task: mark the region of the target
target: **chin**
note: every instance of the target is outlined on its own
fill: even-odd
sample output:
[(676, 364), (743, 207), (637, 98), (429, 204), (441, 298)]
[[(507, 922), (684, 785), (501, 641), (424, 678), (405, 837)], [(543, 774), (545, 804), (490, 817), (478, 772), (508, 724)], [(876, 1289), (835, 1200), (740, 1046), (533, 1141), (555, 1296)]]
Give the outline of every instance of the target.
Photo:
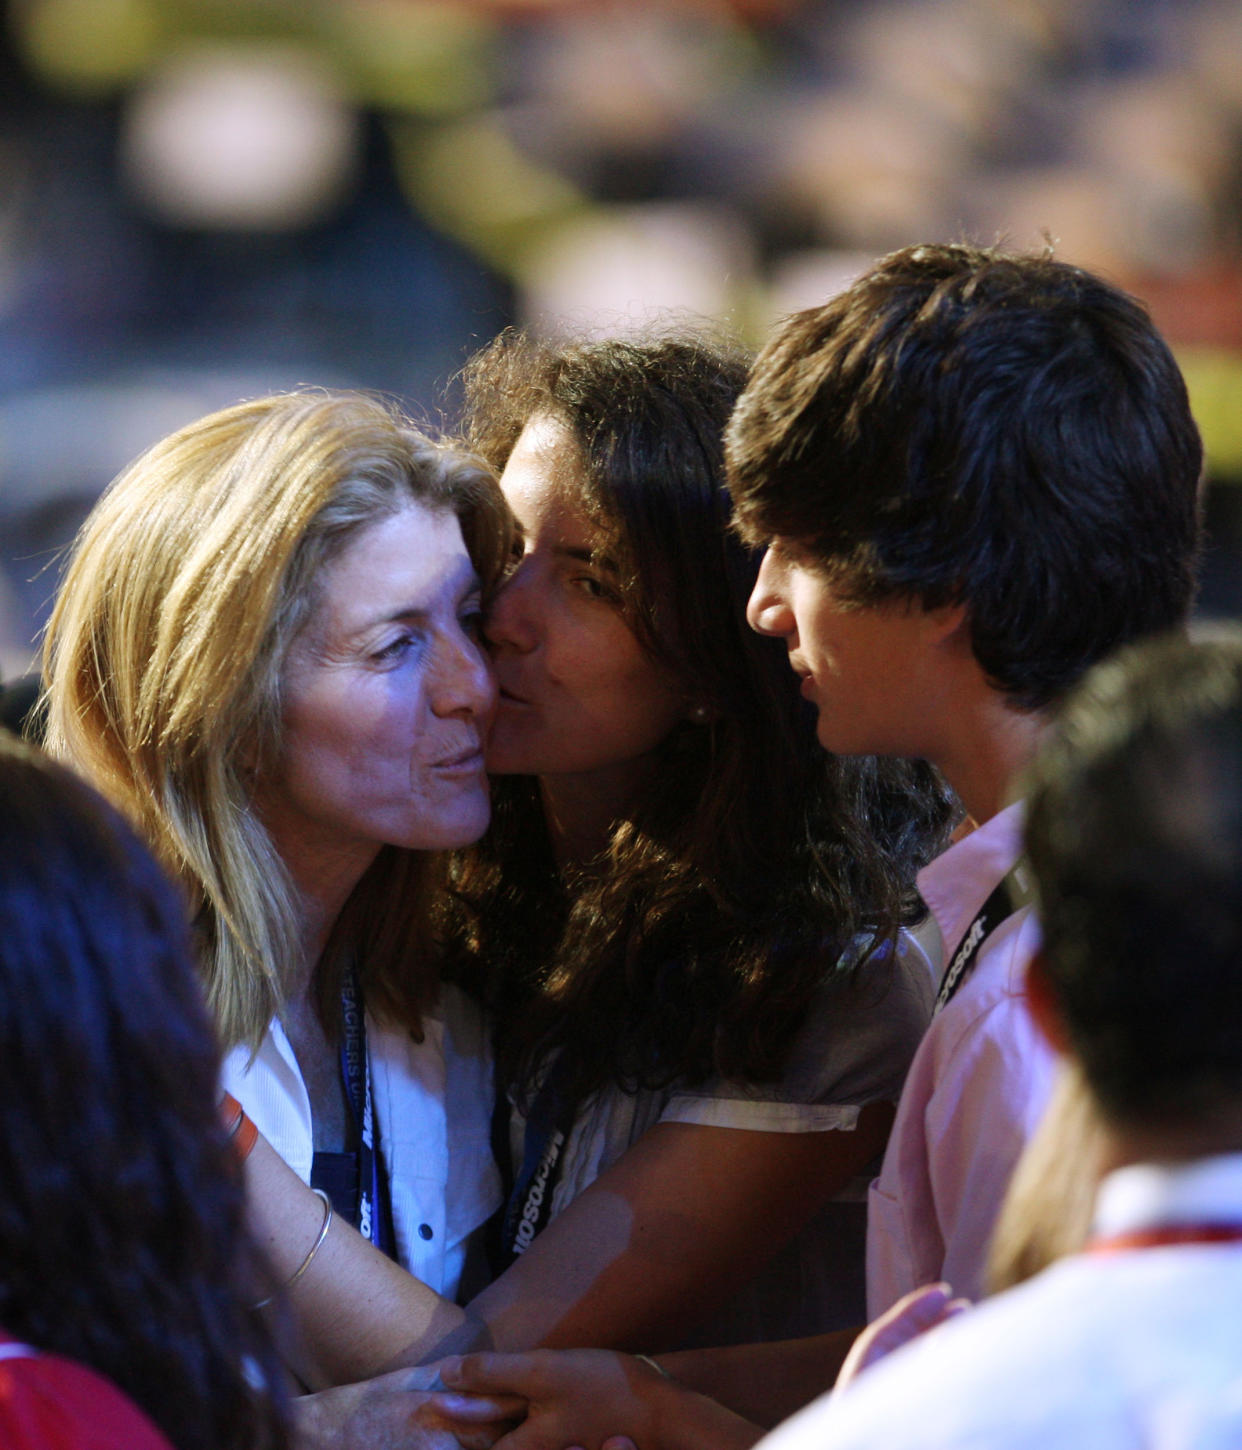
[(490, 800), (486, 795), (480, 806), (469, 812), (464, 812), (461, 817), (446, 825), (444, 836), (436, 849), (459, 849), (474, 844), (484, 835), (490, 823), (491, 815)]
[(489, 775), (535, 775), (543, 773), (549, 768), (549, 756), (552, 756), (554, 770), (558, 742), (554, 737), (550, 742), (545, 731), (530, 729), (531, 721), (525, 729), (501, 718), (495, 724), (485, 747), (485, 769)]
[(428, 851), (454, 850), (471, 845), (478, 841), (486, 831), (491, 819), (490, 795), (484, 790), (473, 801), (460, 803), (454, 810), (435, 813), (425, 813), (411, 822), (402, 839), (388, 842), (402, 849)]

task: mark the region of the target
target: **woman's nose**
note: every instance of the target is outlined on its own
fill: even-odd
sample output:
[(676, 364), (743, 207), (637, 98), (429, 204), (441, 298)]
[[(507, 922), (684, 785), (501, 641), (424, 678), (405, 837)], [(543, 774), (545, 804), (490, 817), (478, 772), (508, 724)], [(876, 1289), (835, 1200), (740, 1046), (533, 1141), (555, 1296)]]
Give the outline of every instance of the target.
[(491, 597), (483, 625), (483, 636), (488, 646), (495, 650), (510, 648), (524, 653), (534, 648), (538, 637), (537, 618), (534, 595), (538, 585), (531, 564), (521, 560)]
[(481, 718), (490, 715), (496, 704), (497, 686), (489, 657), (475, 634), (461, 631), (458, 638), (446, 643), (439, 652), (432, 702), (435, 713), (444, 716), (459, 713)]

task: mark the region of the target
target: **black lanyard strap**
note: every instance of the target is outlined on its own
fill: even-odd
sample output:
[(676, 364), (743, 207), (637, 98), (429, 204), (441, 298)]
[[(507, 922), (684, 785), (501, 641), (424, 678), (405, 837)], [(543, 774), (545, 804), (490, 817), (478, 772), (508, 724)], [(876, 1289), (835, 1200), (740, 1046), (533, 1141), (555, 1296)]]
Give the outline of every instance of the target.
[(992, 891), (962, 937), (943, 976), (932, 1014), (940, 1012), (954, 996), (973, 968), (983, 945), (996, 928), (1030, 901), (1033, 895), (1024, 861), (1020, 860)]
[[(500, 1272), (525, 1250), (549, 1220), (554, 1192), (563, 1171), (563, 1151), (574, 1122), (575, 1109), (562, 1092), (556, 1062), (553, 1062), (532, 1102), (525, 1126), (522, 1165), (505, 1207), (499, 1245), (500, 1263), (495, 1270)], [(501, 1099), (507, 1109), (507, 1102), (502, 1092)]]
[(364, 1009), (356, 970), (352, 968), (343, 975), (341, 986), (341, 1067), (343, 1087), (353, 1122), (358, 1149), (358, 1218), (356, 1226), (361, 1234), (389, 1257), (396, 1258), (395, 1232), (393, 1227), (386, 1172), (376, 1138)]

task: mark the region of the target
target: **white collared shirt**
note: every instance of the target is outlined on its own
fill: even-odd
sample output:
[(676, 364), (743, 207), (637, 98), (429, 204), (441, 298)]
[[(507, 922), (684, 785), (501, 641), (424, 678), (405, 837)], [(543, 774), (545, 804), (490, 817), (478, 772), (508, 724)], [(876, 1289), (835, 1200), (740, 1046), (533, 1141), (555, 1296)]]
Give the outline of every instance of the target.
[[(822, 1397), (760, 1442), (762, 1450), (874, 1450), (878, 1446), (915, 1450), (1239, 1450), (1242, 1436), (1242, 1242), (1178, 1244), (1069, 1256), (1015, 1289), (997, 1295), (900, 1349), (866, 1372), (840, 1395)], [(1097, 1198), (1099, 1228), (1112, 1234), (1158, 1227), (1190, 1214), (1197, 1221), (1242, 1221), (1242, 1157), (1241, 1153), (1184, 1165), (1141, 1165), (1108, 1175)]]
[[(379, 1138), (388, 1172), (398, 1259), (415, 1276), (450, 1299), (458, 1297), (477, 1234), (501, 1202), (500, 1177), (491, 1151), (492, 1065), (481, 1010), (456, 986), (444, 985), (437, 1006), (425, 1015), (423, 1042), (416, 1042), (408, 1031), (367, 1018), (367, 1042)], [(252, 1062), (248, 1049), (240, 1045), (225, 1055), (222, 1086), (236, 1098), (274, 1149), (307, 1184), (310, 1180), (313, 1148), (310, 1100), (292, 1048), (279, 1020), (273, 1020)], [(471, 1276), (463, 1291), (468, 1294), (483, 1286)]]

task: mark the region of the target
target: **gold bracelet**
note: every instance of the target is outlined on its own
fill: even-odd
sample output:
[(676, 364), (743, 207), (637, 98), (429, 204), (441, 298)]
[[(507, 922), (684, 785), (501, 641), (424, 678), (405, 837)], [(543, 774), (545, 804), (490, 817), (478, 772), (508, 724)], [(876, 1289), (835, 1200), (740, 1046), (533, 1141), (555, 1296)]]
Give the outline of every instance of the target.
[(271, 1304), (279, 1294), (287, 1292), (306, 1272), (327, 1237), (334, 1213), (332, 1202), (327, 1192), (321, 1189), (312, 1189), (313, 1193), (320, 1198), (324, 1206), (324, 1216), (318, 1236), (303, 1261), (279, 1291), (253, 1304), (252, 1309), (259, 1309)]

